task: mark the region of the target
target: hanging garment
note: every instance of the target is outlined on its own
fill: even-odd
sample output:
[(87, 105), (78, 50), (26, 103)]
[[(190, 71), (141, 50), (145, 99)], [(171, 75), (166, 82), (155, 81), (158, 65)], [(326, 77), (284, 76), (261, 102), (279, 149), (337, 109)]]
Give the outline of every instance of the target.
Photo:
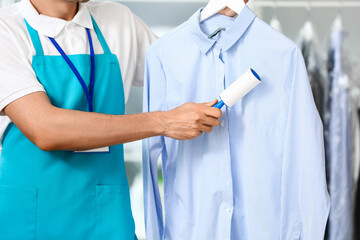
[(298, 39), (298, 44), (301, 50), (304, 57), (305, 62), (312, 91), (317, 108), (322, 119), (323, 119), (324, 105), (324, 100), (326, 95), (325, 90), (325, 78), (326, 78), (324, 66), (317, 52), (318, 50), (317, 38), (312, 23), (308, 20), (300, 31)]
[(360, 240), (360, 228), (357, 226), (360, 226), (360, 183), (359, 179), (360, 171), (360, 88), (356, 87), (351, 89), (352, 100), (353, 104), (352, 114), (352, 125), (353, 123), (352, 131), (354, 134), (353, 152), (354, 152), (353, 156), (354, 160), (354, 169), (355, 173), (354, 178), (356, 185), (355, 189), (356, 193), (355, 202), (354, 227), (355, 234), (354, 239), (356, 240)]
[(354, 170), (354, 177), (355, 186), (354, 188), (355, 192), (355, 196), (354, 219), (354, 240), (360, 240), (360, 231), (358, 226), (360, 226), (360, 208), (359, 210), (360, 204), (360, 190), (359, 186), (360, 162), (360, 120), (358, 112), (360, 99), (359, 96), (359, 89), (352, 89), (352, 96), (352, 107), (351, 111), (352, 121), (353, 144), (353, 148)]
[[(358, 111), (360, 108), (360, 88), (359, 88), (354, 84), (352, 84), (351, 87), (349, 94), (350, 96), (351, 113), (352, 145), (352, 154), (354, 166), (353, 171), (354, 169), (354, 182), (357, 183), (359, 178), (360, 172), (360, 120), (359, 118)], [(355, 184), (355, 189), (357, 189), (359, 185)]]
[(331, 198), (331, 208), (329, 218), (327, 234), (328, 240), (348, 240), (353, 239), (353, 235), (354, 193), (354, 164), (352, 156), (353, 150), (351, 116), (351, 108), (349, 96), (349, 81), (348, 76), (344, 73), (342, 63), (342, 44), (344, 34), (341, 25), (341, 19), (338, 17), (334, 23), (331, 35), (331, 45), (329, 53), (328, 65), (330, 81), (330, 96), (328, 113), (329, 119), (329, 123), (327, 149), (329, 158), (327, 159), (328, 171), (328, 179), (329, 191)]
[[(294, 43), (256, 17), (246, 6), (236, 19), (218, 14), (200, 24), (198, 11), (186, 22), (153, 44), (147, 55), (144, 96), (144, 111), (170, 110), (186, 102), (205, 102), (217, 98), (224, 89), (250, 68), (256, 69), (263, 81), (247, 95), (231, 108), (224, 108), (219, 127), (214, 128), (212, 133), (205, 133), (194, 140), (180, 141), (160, 136), (144, 140), (143, 163), (146, 226), (147, 240), (170, 239), (174, 240), (183, 239), (190, 240), (209, 239), (213, 240), (264, 239), (323, 239), (329, 208), (329, 200), (326, 186), (322, 124), (314, 102), (302, 54)], [(161, 153), (164, 181), (164, 219), (157, 180), (157, 162)], [(208, 36), (220, 27), (227, 28), (212, 38)]]
[[(135, 228), (130, 205), (129, 191), (124, 164), (123, 145), (112, 146), (109, 153), (76, 153), (69, 151), (56, 151), (46, 152), (41, 150), (26, 138), (12, 122), (4, 133), (3, 148), (0, 158), (0, 235), (2, 240), (12, 240), (17, 239), (26, 240), (35, 239), (40, 240), (59, 239), (114, 239), (133, 240), (135, 236)], [(96, 67), (93, 97), (93, 106), (95, 112), (120, 115), (124, 114), (125, 103), (123, 83), (119, 64), (116, 55), (112, 54), (96, 22), (92, 19), (93, 26), (105, 54), (98, 54), (94, 56), (95, 66), (92, 66), (93, 61), (90, 56), (86, 54), (68, 56), (89, 87), (90, 71)], [(87, 111), (89, 106), (82, 88), (73, 72), (62, 57), (45, 55), (37, 31), (27, 24), (30, 37), (36, 51), (32, 65), (38, 79), (44, 87), (53, 105), (61, 108)], [(92, 46), (89, 30), (89, 45)]]
[[(354, 223), (355, 231), (355, 235), (354, 239), (356, 240), (360, 240), (360, 229), (358, 227), (360, 224), (360, 190), (358, 187), (357, 192), (356, 200), (355, 217), (355, 225)], [(360, 181), (358, 181), (358, 186), (360, 183)]]
[[(355, 213), (355, 219), (354, 223), (355, 233), (355, 240), (360, 240), (360, 228), (357, 226), (360, 226), (360, 186), (360, 180), (358, 177), (357, 188), (356, 202)], [(357, 111), (358, 116), (358, 120), (360, 117), (360, 110)], [(359, 123), (360, 125), (360, 120)], [(359, 170), (360, 172), (360, 169), (358, 169)]]

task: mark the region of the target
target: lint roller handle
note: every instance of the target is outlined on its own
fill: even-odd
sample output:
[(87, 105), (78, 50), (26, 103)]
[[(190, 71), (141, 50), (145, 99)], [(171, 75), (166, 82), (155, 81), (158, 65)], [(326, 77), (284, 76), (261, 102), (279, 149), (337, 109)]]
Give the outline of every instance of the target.
[(221, 100), (214, 105), (213, 106), (213, 107), (221, 109), (225, 104), (225, 103)]

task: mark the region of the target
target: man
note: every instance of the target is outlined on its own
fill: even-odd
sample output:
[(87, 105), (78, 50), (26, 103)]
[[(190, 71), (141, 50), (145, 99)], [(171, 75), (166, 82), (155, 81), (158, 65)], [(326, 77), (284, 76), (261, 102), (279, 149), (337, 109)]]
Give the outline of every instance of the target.
[(125, 104), (131, 84), (139, 86), (142, 82), (145, 51), (155, 37), (141, 20), (121, 4), (63, 0), (24, 0), (19, 3), (0, 10), (0, 106), (1, 118), (0, 133), (2, 148), (0, 159), (0, 238), (4, 240), (48, 239), (135, 239), (135, 228), (130, 208), (129, 191), (124, 166), (122, 143), (160, 135), (180, 139), (192, 139), (217, 126), (221, 111), (211, 107), (216, 101), (203, 104), (188, 103), (168, 112), (156, 112), (123, 116)]

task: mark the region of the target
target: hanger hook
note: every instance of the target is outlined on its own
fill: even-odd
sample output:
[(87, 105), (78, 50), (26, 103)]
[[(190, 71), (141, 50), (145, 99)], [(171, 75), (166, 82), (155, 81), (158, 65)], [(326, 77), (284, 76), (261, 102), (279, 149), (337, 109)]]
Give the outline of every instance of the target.
[(273, 0), (273, 14), (276, 19), (277, 16), (277, 9), (278, 7), (277, 0)]
[(312, 9), (311, 4), (311, 0), (307, 0), (306, 10), (307, 10), (308, 19), (312, 18), (311, 17), (311, 7)]
[(341, 16), (342, 12), (343, 5), (342, 0), (338, 0), (338, 15)]

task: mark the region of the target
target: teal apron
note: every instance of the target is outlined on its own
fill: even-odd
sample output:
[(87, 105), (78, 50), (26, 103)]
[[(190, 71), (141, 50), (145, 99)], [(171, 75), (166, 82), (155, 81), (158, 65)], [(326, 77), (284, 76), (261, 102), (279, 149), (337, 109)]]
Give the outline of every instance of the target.
[[(110, 146), (110, 153), (86, 153), (78, 154), (71, 151), (56, 151), (46, 152), (41, 150), (26, 138), (14, 124), (10, 124), (5, 132), (3, 140), (3, 148), (0, 158), (0, 239), (5, 240), (89, 240), (93, 239), (102, 240), (131, 240), (136, 239), (134, 222), (131, 211), (129, 191), (124, 164), (123, 145)], [(60, 108), (87, 111), (89, 106), (87, 99), (82, 87), (71, 69), (62, 56), (44, 56), (42, 46), (37, 32), (26, 23), (37, 54), (33, 57), (32, 65), (38, 79), (44, 87), (53, 105)], [(93, 98), (93, 112), (118, 115), (123, 115), (125, 106), (123, 85), (119, 63), (116, 55), (112, 54), (96, 22), (92, 18), (95, 31), (105, 54), (95, 54), (95, 76)], [(91, 56), (86, 54), (68, 56), (89, 87), (91, 67)]]

